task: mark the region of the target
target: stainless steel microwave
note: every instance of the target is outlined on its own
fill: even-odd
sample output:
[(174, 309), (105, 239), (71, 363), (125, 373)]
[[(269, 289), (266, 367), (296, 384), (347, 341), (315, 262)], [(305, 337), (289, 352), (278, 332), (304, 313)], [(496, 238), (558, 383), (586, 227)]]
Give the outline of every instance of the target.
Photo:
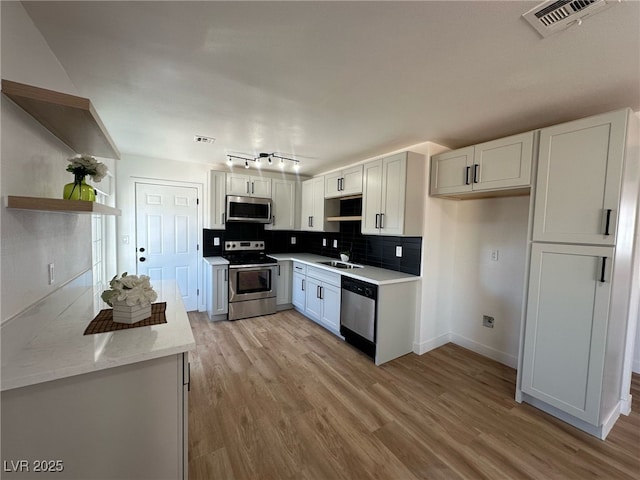
[(226, 196), (226, 221), (262, 223), (271, 223), (272, 216), (271, 213), (271, 199), (265, 198), (237, 196)]

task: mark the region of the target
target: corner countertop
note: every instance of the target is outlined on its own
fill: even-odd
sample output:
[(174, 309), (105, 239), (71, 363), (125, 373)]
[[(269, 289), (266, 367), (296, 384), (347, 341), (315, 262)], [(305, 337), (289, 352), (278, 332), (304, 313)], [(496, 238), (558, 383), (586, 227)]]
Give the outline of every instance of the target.
[(203, 260), (212, 266), (227, 265), (229, 264), (229, 261), (219, 256), (215, 256), (211, 257), (203, 257)]
[(2, 352), (1, 389), (3, 391), (135, 363), (185, 352), (195, 348), (195, 341), (176, 281), (164, 281), (152, 284), (158, 295), (158, 302), (166, 302), (166, 323), (92, 335), (83, 335), (85, 329), (94, 317), (93, 287), (88, 286), (70, 306), (52, 318), (42, 312), (55, 312), (49, 304), (39, 303), (14, 320), (21, 324), (20, 329), (28, 328), (26, 334), (13, 334), (11, 329), (3, 333), (3, 346), (12, 342), (21, 342), (20, 347), (8, 349), (12, 353)]
[(303, 253), (286, 253), (284, 254), (268, 254), (279, 261), (296, 261), (311, 266), (340, 274), (352, 278), (379, 285), (383, 285), (418, 281), (422, 277), (414, 275), (376, 267), (364, 265), (363, 268), (349, 269), (341, 269), (317, 263), (337, 259), (318, 255)]

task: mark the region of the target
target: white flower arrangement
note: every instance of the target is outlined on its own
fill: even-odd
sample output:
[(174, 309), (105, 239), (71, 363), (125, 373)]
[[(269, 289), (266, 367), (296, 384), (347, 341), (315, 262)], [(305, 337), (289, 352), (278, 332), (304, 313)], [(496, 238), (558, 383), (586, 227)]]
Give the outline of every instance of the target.
[(77, 176), (83, 176), (90, 175), (95, 182), (99, 182), (106, 176), (108, 169), (105, 164), (97, 161), (96, 158), (90, 155), (78, 155), (78, 156), (67, 159), (70, 163), (66, 170)]
[(118, 275), (114, 276), (110, 283), (111, 290), (106, 290), (102, 293), (101, 297), (104, 302), (113, 307), (114, 301), (123, 301), (129, 306), (140, 305), (144, 306), (149, 305), (157, 299), (157, 294), (153, 289), (150, 283), (150, 278), (145, 275), (129, 275), (125, 271), (118, 279)]

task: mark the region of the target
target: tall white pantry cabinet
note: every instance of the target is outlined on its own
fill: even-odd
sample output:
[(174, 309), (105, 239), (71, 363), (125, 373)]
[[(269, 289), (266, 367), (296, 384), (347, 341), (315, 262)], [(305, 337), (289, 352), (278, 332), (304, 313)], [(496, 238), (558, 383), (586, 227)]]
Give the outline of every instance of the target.
[(530, 231), (529, 263), (516, 399), (527, 402), (603, 440), (621, 413), (628, 413), (630, 406), (630, 359), (633, 354), (633, 341), (638, 313), (638, 210), (640, 167), (639, 120), (630, 109), (626, 109), (542, 129), (540, 134), (537, 177), (532, 195), (533, 221)]

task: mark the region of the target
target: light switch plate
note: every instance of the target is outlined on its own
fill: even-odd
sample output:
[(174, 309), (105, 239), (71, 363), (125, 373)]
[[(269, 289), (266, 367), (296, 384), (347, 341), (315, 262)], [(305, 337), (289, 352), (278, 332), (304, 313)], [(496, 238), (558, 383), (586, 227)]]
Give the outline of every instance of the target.
[(396, 257), (402, 257), (402, 246), (396, 246)]
[(328, 239), (324, 238), (322, 240), (322, 246), (325, 247), (327, 246), (327, 240)]
[(494, 261), (498, 261), (499, 259), (499, 250), (497, 249), (493, 249), (491, 253), (491, 260)]
[(338, 248), (338, 243), (336, 239), (334, 239), (333, 242), (333, 248)]
[(296, 237), (292, 236), (290, 242), (291, 240), (291, 244), (294, 245), (296, 244)]
[(220, 237), (214, 237), (214, 246), (220, 246)]

